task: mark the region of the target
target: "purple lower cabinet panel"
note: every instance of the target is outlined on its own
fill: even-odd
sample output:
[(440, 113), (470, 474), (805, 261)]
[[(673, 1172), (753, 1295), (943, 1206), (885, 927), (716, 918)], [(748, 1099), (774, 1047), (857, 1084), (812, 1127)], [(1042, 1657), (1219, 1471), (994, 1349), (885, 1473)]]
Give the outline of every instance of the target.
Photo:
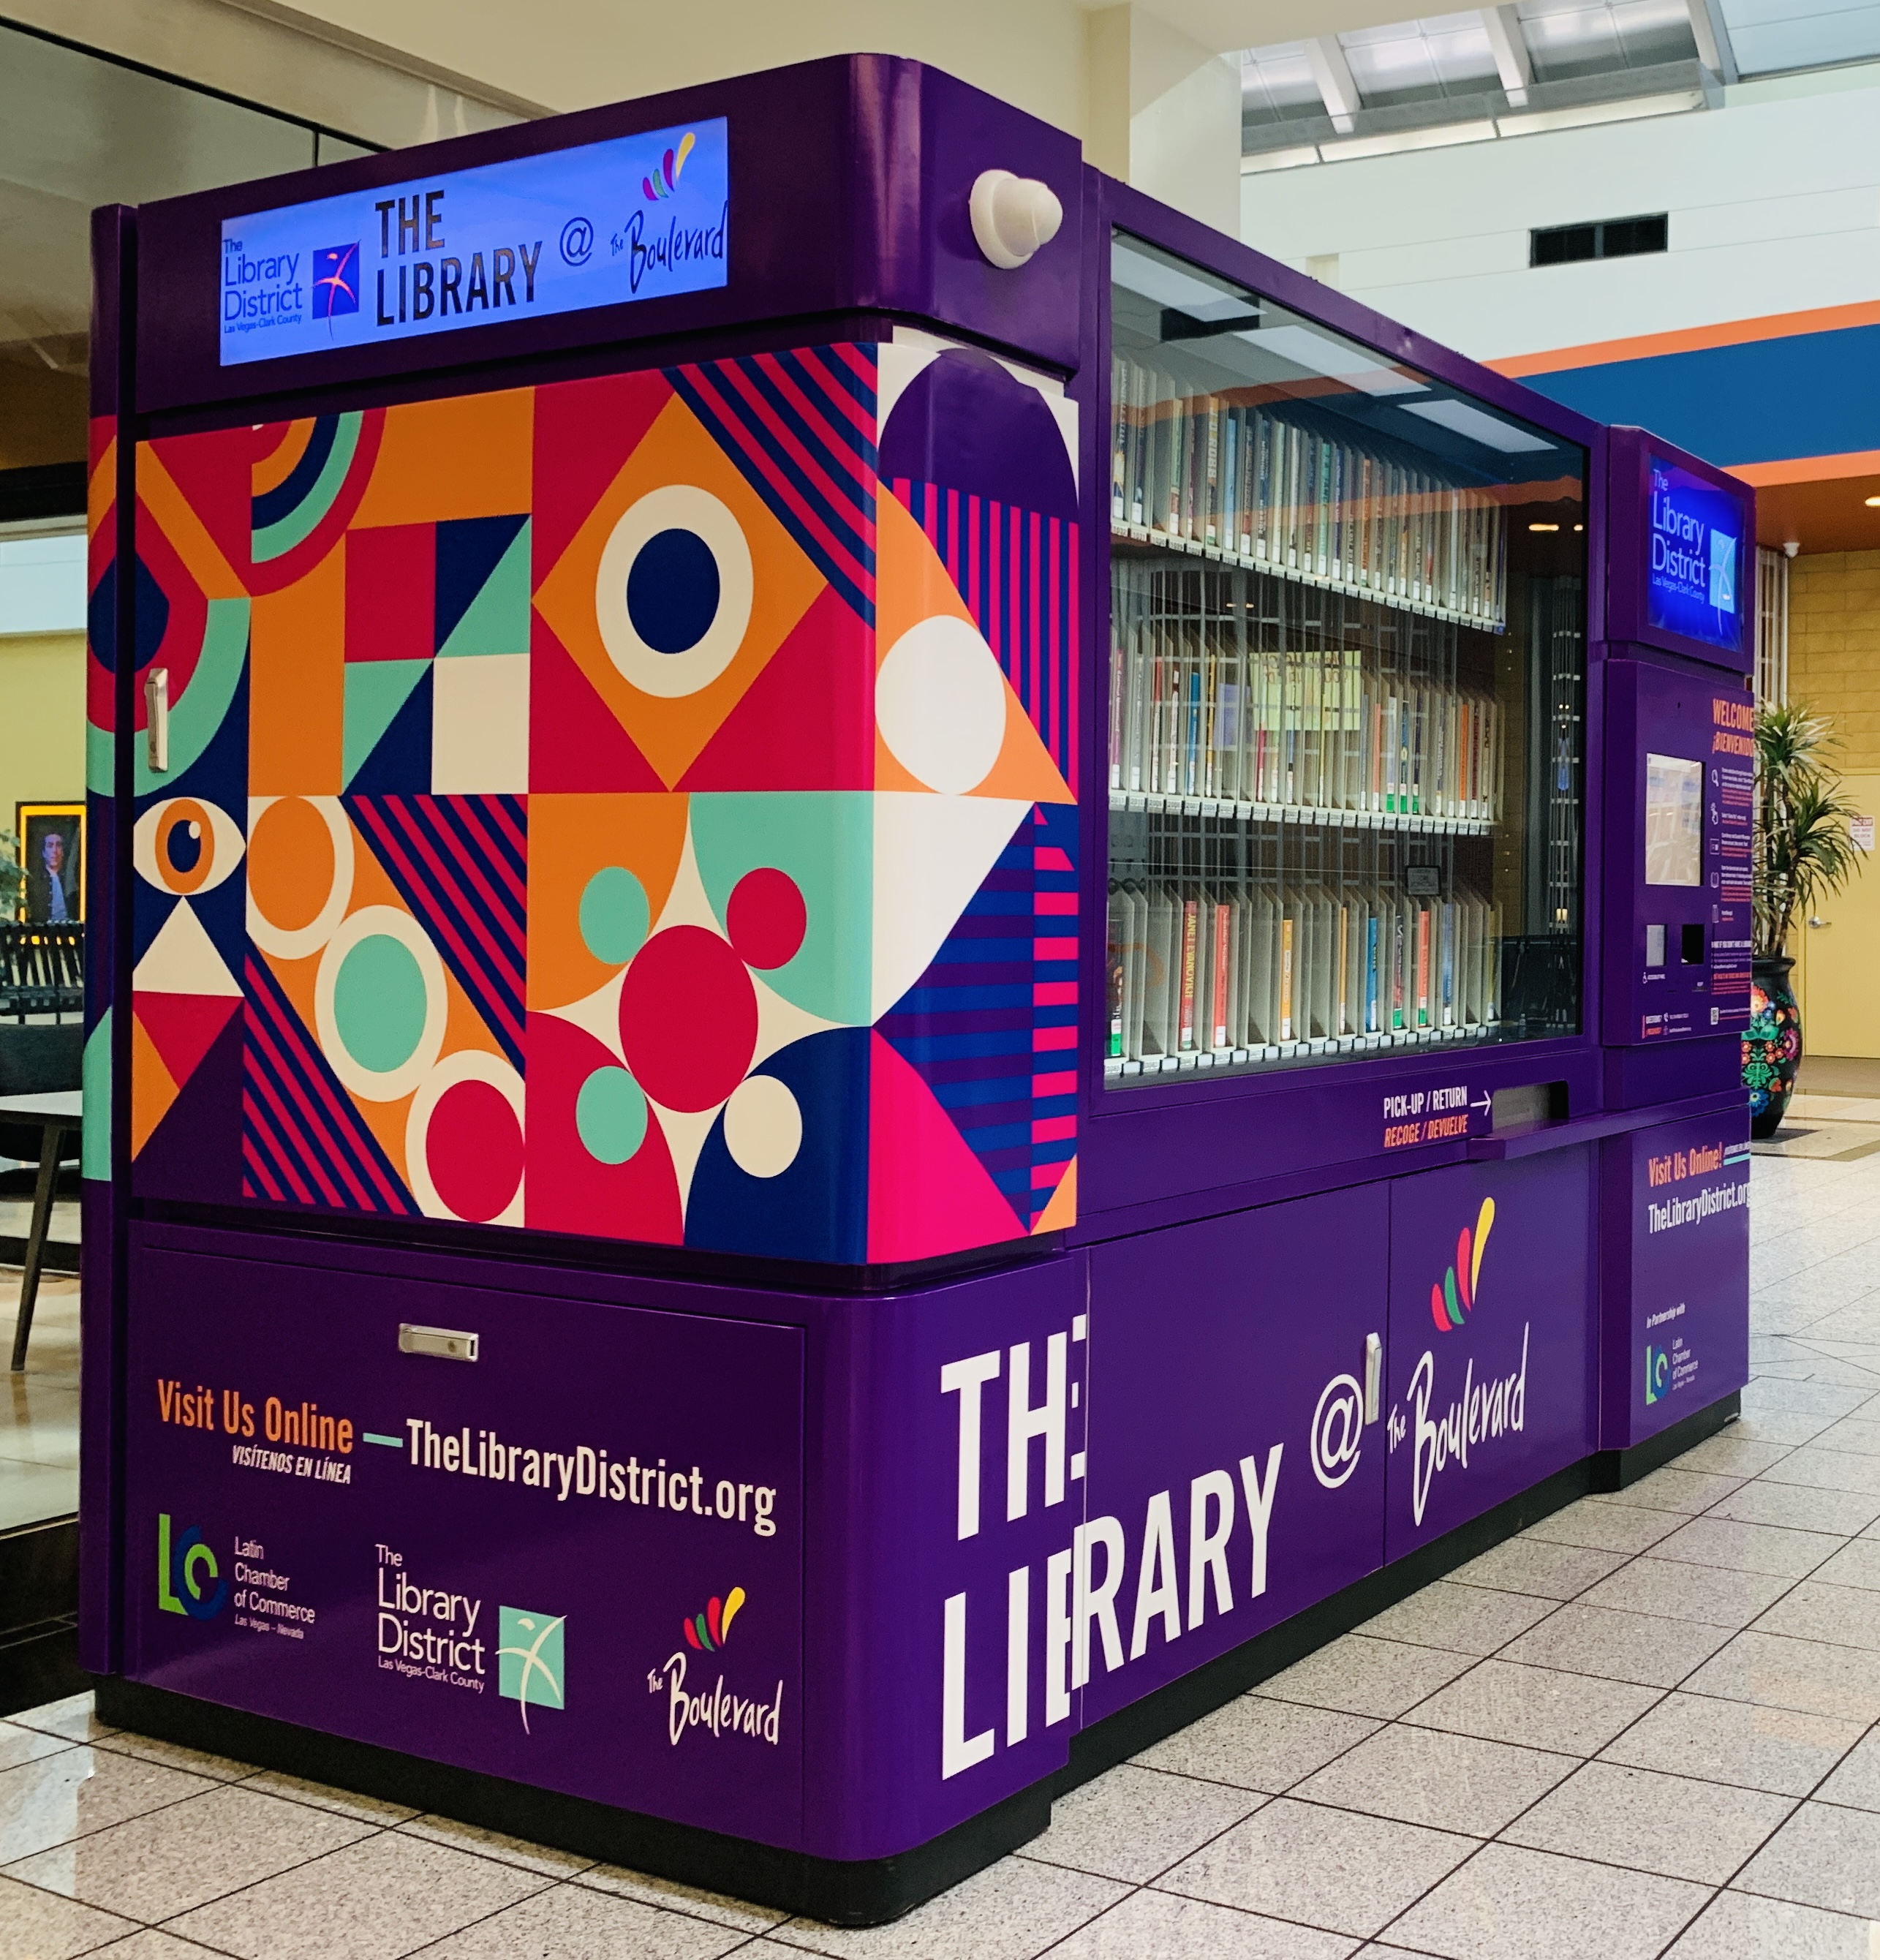
[(1385, 1437), (1382, 1424), (1365, 1424), (1366, 1337), (1385, 1334), (1389, 1188), (1380, 1184), (1264, 1208), (1102, 1246), (1091, 1252), (1088, 1458), (1071, 1465), (1083, 1477), (1087, 1519), (1045, 1576), (1047, 1628), (1069, 1625), (1045, 1650), (1046, 1680), (1083, 1688), (1080, 1726), (1092, 1723), (1360, 1578), (1382, 1562)]
[(876, 1858), (905, 1851), (1049, 1776), (1066, 1762), (1074, 1705), (1068, 1691), (1071, 1552), (1084, 1512), (1089, 1341), (1085, 1258), (1079, 1254), (889, 1298), (828, 1303), (826, 1345), (813, 1351), (812, 1405), (825, 1409), (824, 1433), (812, 1436), (810, 1691), (815, 1730), (805, 1803), (810, 1849), (833, 1858)]
[[(155, 1686), (453, 1764), (774, 1844), (797, 1842), (803, 1806), (803, 1334), (800, 1328), (138, 1246), (131, 1262), (125, 1672)], [(402, 1324), (476, 1336), (475, 1362), (401, 1351)]]
[(1624, 1449), (1640, 1443), (1742, 1388), (1748, 1379), (1750, 1163), (1747, 1112), (1739, 1104), (1719, 1115), (1638, 1131), (1608, 1140), (1602, 1147), (1603, 1293), (1600, 1443), (1603, 1449)]
[(1393, 1561), (1591, 1453), (1595, 1435), (1592, 1147), (1583, 1145), (1516, 1161), (1459, 1166), (1396, 1181), (1390, 1188), (1389, 1446), (1385, 1556)]
[[(80, 1464), (79, 1653), (81, 1666), (97, 1674), (115, 1671), (119, 1665), (119, 1622), (122, 1584), (122, 1547), (117, 1542), (111, 1503), (120, 1450), (112, 1368), (101, 1363), (81, 1368), (80, 1429), (84, 1440)], [(82, 1257), (80, 1308), (81, 1353), (99, 1357), (111, 1356), (116, 1347), (116, 1270), (113, 1186), (106, 1179), (87, 1177), (81, 1188)]]

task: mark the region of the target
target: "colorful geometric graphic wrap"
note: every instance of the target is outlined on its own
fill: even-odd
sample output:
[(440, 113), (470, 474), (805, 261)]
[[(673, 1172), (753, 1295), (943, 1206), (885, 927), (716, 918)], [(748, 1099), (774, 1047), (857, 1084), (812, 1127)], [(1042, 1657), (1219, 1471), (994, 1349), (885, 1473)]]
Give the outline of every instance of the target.
[[(111, 838), (116, 819), (113, 772), (116, 641), (117, 418), (94, 415), (87, 424), (87, 534), (85, 768), (87, 835), (95, 841)], [(114, 854), (107, 848), (85, 851), (87, 956), (84, 983), (83, 1083), (91, 1117), (83, 1129), (81, 1174), (102, 1184), (112, 1176), (111, 977), (113, 971)]]
[[(927, 339), (916, 347), (843, 344), (146, 442), (137, 453), (136, 671), (167, 673), (170, 768), (151, 772), (137, 730), (131, 1144), (142, 1195), (494, 1224), (816, 1262), (901, 1263), (1010, 1240), (1073, 1222), (1077, 1118), (1077, 525), (1058, 508), (994, 493), (1000, 430), (1031, 451), (1072, 413), (1020, 382), (977, 377), (971, 464), (930, 423), (956, 396), (918, 377), (957, 356)], [(880, 478), (886, 441), (924, 459), (920, 475)], [(1058, 474), (1075, 471), (1074, 420)]]

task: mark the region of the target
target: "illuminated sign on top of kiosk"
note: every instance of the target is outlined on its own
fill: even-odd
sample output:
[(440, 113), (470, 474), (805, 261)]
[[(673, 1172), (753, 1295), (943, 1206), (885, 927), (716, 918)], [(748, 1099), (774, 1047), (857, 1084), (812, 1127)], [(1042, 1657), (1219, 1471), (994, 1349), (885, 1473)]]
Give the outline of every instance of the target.
[(1647, 616), (1651, 625), (1728, 650), (1739, 649), (1743, 641), (1743, 622), (1739, 597), (1743, 546), (1742, 507), (1740, 500), (1691, 473), (1653, 456), (1649, 463), (1649, 555), (1647, 578)]
[(221, 233), (219, 346), (222, 366), (420, 336), (518, 317), (547, 315), (724, 287), (727, 282), (728, 149), (726, 120), (721, 118), (334, 196), (224, 221)]

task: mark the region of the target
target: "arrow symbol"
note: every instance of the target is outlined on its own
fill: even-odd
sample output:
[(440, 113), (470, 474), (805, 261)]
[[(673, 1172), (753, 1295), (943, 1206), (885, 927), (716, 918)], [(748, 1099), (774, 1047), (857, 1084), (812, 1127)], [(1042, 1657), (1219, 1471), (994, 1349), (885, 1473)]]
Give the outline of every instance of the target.
[(1469, 1106), (1471, 1112), (1479, 1110), (1485, 1113), (1492, 1109), (1492, 1096), (1486, 1091), (1478, 1102), (1472, 1102)]

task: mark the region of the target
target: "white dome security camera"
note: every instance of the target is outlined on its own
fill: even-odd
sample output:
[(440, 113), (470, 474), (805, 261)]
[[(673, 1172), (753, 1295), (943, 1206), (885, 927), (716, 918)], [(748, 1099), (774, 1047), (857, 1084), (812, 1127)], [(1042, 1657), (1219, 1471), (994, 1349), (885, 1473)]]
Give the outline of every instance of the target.
[(1058, 234), (1064, 218), (1061, 202), (1049, 186), (1041, 180), (1018, 177), (1009, 171), (996, 168), (982, 172), (973, 184), (969, 205), (975, 238), (985, 259), (1001, 269), (1015, 269), (1024, 265)]

